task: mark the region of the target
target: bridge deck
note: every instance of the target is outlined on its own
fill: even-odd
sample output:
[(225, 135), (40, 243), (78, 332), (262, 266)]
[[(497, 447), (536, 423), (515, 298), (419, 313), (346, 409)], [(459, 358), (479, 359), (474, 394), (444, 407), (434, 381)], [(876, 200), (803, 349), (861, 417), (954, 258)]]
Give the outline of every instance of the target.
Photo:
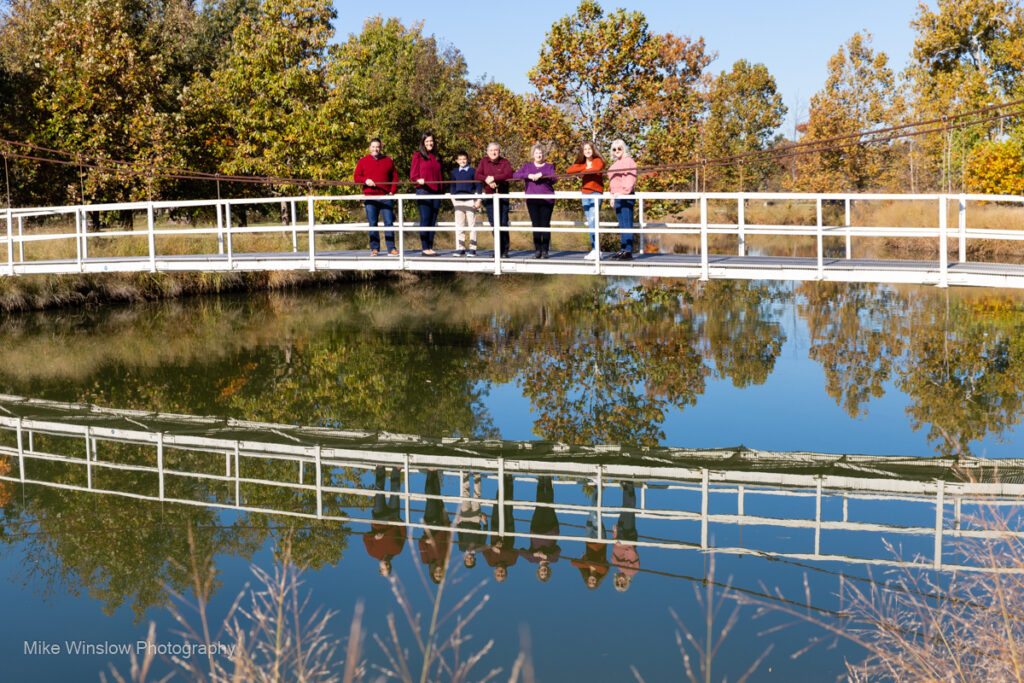
[[(423, 256), (420, 251), (407, 251), (402, 257), (385, 255), (371, 256), (367, 250), (316, 251), (312, 265), (317, 270), (394, 270), (450, 272), (562, 274), (596, 274), (618, 276), (699, 278), (701, 274), (701, 256), (694, 254), (661, 254), (637, 253), (631, 261), (615, 261), (606, 256), (599, 262), (583, 259), (584, 251), (552, 251), (549, 259), (534, 259), (532, 250), (514, 250), (497, 264), (492, 250), (480, 250), (477, 257), (458, 257), (452, 250), (442, 250), (434, 257)], [(709, 255), (708, 277), (714, 279), (770, 279), (897, 283), (937, 285), (942, 278), (938, 261), (911, 260), (823, 258), (820, 267), (815, 257)], [(310, 270), (311, 262), (308, 251), (288, 252), (180, 255), (125, 257), (26, 261), (13, 263), (14, 274), (132, 272), (158, 271), (163, 272), (217, 272), (275, 270)], [(1024, 264), (952, 262), (948, 266), (948, 282), (952, 285), (1024, 287)]]

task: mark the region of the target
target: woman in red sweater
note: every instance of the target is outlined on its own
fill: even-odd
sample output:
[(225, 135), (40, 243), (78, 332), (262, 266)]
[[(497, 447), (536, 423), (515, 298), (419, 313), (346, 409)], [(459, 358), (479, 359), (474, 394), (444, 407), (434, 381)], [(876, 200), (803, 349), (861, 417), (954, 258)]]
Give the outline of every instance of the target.
[(433, 134), (429, 133), (422, 136), (418, 150), (413, 155), (410, 173), (410, 179), (416, 183), (416, 194), (425, 196), (416, 200), (420, 219), (419, 223), (422, 253), (425, 257), (437, 255), (433, 248), (435, 231), (422, 229), (436, 226), (440, 204), (440, 199), (428, 196), (440, 194), (442, 176), (441, 165), (437, 155), (436, 144)]
[[(595, 194), (599, 195), (604, 192), (604, 176), (601, 172), (604, 168), (604, 162), (597, 150), (596, 145), (591, 142), (583, 142), (574, 164), (568, 167), (567, 173), (583, 173), (582, 193), (587, 194)], [(592, 250), (584, 257), (588, 259), (597, 259), (599, 249), (596, 232), (600, 209), (600, 198), (583, 198), (582, 203), (588, 226), (591, 230), (590, 239)]]

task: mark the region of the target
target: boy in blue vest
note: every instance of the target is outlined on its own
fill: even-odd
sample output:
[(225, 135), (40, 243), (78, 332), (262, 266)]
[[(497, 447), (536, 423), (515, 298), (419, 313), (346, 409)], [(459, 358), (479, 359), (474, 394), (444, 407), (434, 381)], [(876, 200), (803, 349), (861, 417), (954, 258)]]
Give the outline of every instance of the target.
[[(468, 165), (468, 155), (463, 151), (459, 151), (456, 156), (458, 167), (452, 170), (451, 175), (452, 184), (451, 189), (452, 200), (455, 216), (455, 224), (456, 256), (464, 256), (475, 257), (477, 248), (477, 233), (475, 229), (475, 215), (481, 204), (480, 200), (467, 197), (481, 193), (480, 183), (475, 181), (475, 168)], [(469, 227), (469, 247), (467, 252), (465, 241), (465, 227)]]

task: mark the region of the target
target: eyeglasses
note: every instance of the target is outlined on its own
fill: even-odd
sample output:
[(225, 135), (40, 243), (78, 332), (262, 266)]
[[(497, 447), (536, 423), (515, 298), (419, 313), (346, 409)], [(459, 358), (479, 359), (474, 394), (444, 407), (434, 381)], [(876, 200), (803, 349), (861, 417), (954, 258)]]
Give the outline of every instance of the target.
[(624, 151), (625, 148), (623, 147), (612, 147), (612, 151)]

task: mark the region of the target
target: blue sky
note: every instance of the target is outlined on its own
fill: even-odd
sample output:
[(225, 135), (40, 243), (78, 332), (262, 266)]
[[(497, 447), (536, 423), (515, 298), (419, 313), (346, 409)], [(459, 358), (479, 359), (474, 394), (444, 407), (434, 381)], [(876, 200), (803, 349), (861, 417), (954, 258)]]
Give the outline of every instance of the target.
[[(781, 2), (756, 2), (749, 0), (720, 0), (713, 2), (686, 0), (600, 1), (606, 13), (620, 6), (645, 13), (654, 31), (704, 38), (708, 49), (719, 54), (710, 67), (714, 73), (728, 69), (738, 59), (764, 63), (773, 75), (791, 113), (786, 128), (792, 127), (792, 114), (799, 102), (801, 120), (805, 119), (808, 100), (824, 83), (827, 59), (855, 32), (866, 28), (873, 36), (875, 49), (886, 52), (895, 71), (904, 68), (913, 47), (914, 33), (908, 24), (916, 14), (917, 0), (861, 0), (849, 4), (806, 0), (785, 0)], [(350, 33), (359, 33), (365, 18), (376, 14), (398, 17), (406, 24), (423, 19), (425, 32), (456, 46), (465, 56), (473, 79), (485, 75), (523, 93), (533, 90), (525, 74), (536, 64), (538, 54), (553, 21), (574, 11), (579, 1), (555, 0), (523, 0), (508, 2), (394, 0), (375, 3), (335, 0), (337, 39), (343, 42)]]

